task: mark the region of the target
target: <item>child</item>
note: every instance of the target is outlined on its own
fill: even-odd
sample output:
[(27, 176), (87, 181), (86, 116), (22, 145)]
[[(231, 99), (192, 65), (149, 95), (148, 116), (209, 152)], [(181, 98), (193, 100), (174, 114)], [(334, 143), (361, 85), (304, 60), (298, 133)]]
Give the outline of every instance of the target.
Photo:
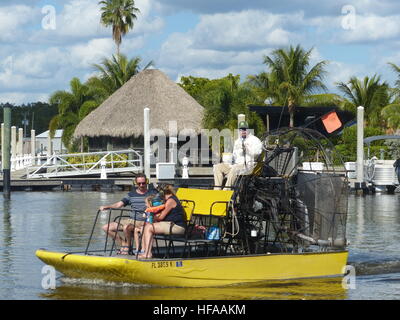
[(156, 215), (162, 211), (165, 207), (159, 195), (151, 195), (145, 199), (146, 205), (147, 205), (147, 209), (145, 210), (146, 222), (150, 223), (154, 223), (153, 222), (154, 215)]
[[(162, 202), (161, 198), (156, 194), (155, 195), (151, 195), (145, 198), (145, 201), (147, 208), (143, 214), (143, 217), (146, 218), (146, 223), (153, 223), (153, 220), (154, 214), (160, 213), (165, 207), (165, 206)], [(142, 231), (143, 227), (137, 227), (133, 230), (135, 238), (137, 237), (139, 240), (139, 235)], [(138, 248), (132, 252), (135, 254), (140, 253), (141, 253), (145, 252), (143, 250), (139, 251)]]
[[(147, 207), (144, 214), (143, 213), (143, 217), (146, 217), (146, 223), (148, 223), (152, 224), (154, 220), (154, 215), (156, 215), (160, 213), (165, 207), (164, 203), (163, 202), (158, 194), (154, 195), (151, 195), (145, 198), (145, 202)], [(135, 233), (139, 234), (142, 230), (142, 228), (135, 228)], [(143, 248), (140, 252), (136, 251), (135, 253), (144, 253)]]

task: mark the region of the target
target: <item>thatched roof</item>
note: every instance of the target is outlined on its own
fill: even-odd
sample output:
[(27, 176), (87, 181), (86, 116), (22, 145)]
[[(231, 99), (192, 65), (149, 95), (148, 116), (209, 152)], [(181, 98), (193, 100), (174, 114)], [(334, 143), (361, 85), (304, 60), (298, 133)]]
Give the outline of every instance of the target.
[(83, 119), (76, 128), (74, 135), (77, 138), (84, 136), (89, 137), (109, 136), (118, 138), (137, 137), (143, 135), (144, 127), (144, 118), (143, 111), (147, 106), (150, 110), (150, 129), (156, 128), (163, 130), (167, 136), (169, 127), (169, 121), (176, 121), (178, 131), (185, 129), (194, 129), (198, 134), (202, 127), (203, 107), (177, 84), (171, 80), (163, 73), (159, 70), (153, 69), (146, 69), (133, 77), (122, 87), (113, 94), (96, 109)]

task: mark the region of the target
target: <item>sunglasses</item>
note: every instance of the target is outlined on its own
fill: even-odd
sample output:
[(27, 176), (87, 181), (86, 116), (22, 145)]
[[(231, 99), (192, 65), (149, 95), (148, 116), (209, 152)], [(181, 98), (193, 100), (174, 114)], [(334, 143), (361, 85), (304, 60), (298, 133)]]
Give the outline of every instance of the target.
[(146, 185), (146, 182), (138, 182), (137, 185)]
[(247, 131), (247, 128), (240, 128), (241, 131)]

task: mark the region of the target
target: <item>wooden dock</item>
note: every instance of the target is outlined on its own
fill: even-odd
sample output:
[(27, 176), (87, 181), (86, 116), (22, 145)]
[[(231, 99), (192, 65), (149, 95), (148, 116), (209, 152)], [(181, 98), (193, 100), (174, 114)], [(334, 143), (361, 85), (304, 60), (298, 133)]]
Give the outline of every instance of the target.
[[(12, 173), (11, 182), (11, 191), (85, 191), (89, 190), (94, 191), (116, 191), (120, 190), (127, 191), (132, 188), (134, 175), (130, 173), (111, 176), (110, 174), (106, 180), (91, 176), (83, 177), (49, 178), (33, 179), (25, 179), (26, 174), (25, 169)], [(200, 188), (207, 188), (213, 186), (214, 182), (213, 175), (213, 167), (191, 167), (189, 170), (189, 179), (182, 179), (178, 169), (175, 179), (158, 181), (156, 178), (156, 173), (153, 167), (151, 173), (150, 183), (170, 183), (177, 187), (184, 186), (190, 186)], [(356, 179), (349, 179), (349, 187), (351, 192), (356, 192), (354, 185)], [(3, 191), (3, 182), (1, 174), (0, 177), (0, 191)], [(364, 190), (364, 194), (369, 193)]]
[[(107, 179), (101, 179), (98, 177), (77, 177), (29, 179), (24, 178), (26, 172), (22, 170), (19, 172), (13, 172), (11, 178), (11, 191), (82, 191), (86, 190), (99, 191), (113, 191), (122, 190), (126, 191), (132, 188), (134, 175), (130, 174), (115, 176), (108, 176)], [(183, 179), (179, 176), (179, 172), (175, 179), (158, 181), (155, 176), (155, 170), (151, 171), (150, 183), (170, 183), (177, 187), (181, 186), (208, 187), (213, 185), (212, 167), (200, 167), (198, 168), (190, 168), (189, 175), (189, 179)], [(0, 175), (0, 191), (3, 191), (3, 181)]]

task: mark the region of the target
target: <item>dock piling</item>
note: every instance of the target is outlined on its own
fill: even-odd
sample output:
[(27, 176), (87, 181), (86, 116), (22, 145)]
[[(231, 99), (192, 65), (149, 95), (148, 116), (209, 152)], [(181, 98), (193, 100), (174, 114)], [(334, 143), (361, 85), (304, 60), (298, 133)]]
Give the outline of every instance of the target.
[(150, 110), (148, 107), (144, 108), (144, 173), (149, 180), (150, 178)]
[(364, 179), (364, 147), (363, 149), (364, 144), (363, 139), (364, 141), (364, 107), (360, 106), (357, 109), (357, 158), (356, 171), (356, 175), (355, 190), (363, 190), (367, 187)]
[(3, 164), (3, 197), (6, 199), (10, 199), (11, 181), (10, 159), (11, 155), (11, 108), (9, 104), (7, 104), (3, 107), (4, 123), (4, 128), (3, 126), (4, 134), (4, 145), (2, 149), (3, 151), (3, 156), (2, 160)]

